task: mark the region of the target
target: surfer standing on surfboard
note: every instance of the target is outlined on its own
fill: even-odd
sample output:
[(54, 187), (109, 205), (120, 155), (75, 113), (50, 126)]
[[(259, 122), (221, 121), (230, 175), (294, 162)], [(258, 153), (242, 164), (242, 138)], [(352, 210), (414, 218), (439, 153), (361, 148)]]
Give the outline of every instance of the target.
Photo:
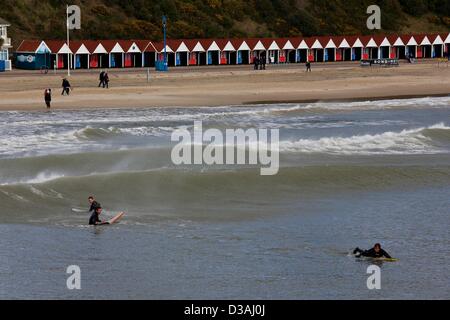
[(360, 248), (356, 248), (353, 252), (353, 254), (357, 257), (379, 258), (383, 258), (392, 259), (392, 258), (386, 251), (381, 248), (381, 244), (377, 243), (372, 249), (368, 250), (361, 250)]

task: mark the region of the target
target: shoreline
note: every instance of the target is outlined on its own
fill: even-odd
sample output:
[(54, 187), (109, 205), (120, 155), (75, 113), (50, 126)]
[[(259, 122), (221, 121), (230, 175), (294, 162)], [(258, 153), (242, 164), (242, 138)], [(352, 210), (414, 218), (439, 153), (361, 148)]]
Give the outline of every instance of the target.
[(450, 93), (439, 93), (435, 94), (417, 94), (403, 95), (381, 96), (377, 96), (369, 97), (371, 96), (356, 98), (340, 98), (332, 99), (334, 98), (326, 99), (318, 99), (302, 100), (280, 101), (253, 102), (242, 104), (244, 105), (279, 104), (293, 104), (297, 103), (301, 104), (312, 103), (321, 103), (319, 102), (331, 103), (335, 102), (337, 103), (350, 102), (348, 103), (355, 102), (375, 101), (396, 100), (418, 99), (423, 98), (429, 98), (450, 97)]
[(399, 100), (417, 99), (426, 98), (437, 98), (450, 97), (450, 93), (445, 94), (434, 94), (412, 95), (386, 96), (357, 98), (327, 99), (292, 100), (294, 101), (257, 101), (234, 105), (192, 106), (153, 106), (143, 107), (135, 106), (117, 107), (85, 107), (63, 108), (51, 108), (49, 111), (44, 108), (38, 109), (4, 109), (0, 108), (0, 113), (5, 112), (20, 112), (24, 111), (31, 112), (41, 112), (46, 111), (57, 112), (62, 111), (103, 110), (139, 109), (166, 108), (172, 109), (177, 108), (212, 108), (233, 107), (231, 108), (249, 107), (253, 106), (258, 107), (263, 105), (267, 105), (271, 106), (279, 104), (300, 104), (329, 103), (342, 103), (346, 102), (350, 103), (357, 102), (376, 101)]
[(46, 111), (43, 94), (45, 88), (53, 88), (52, 110), (69, 110), (137, 108), (163, 108), (241, 106), (268, 104), (310, 103), (323, 102), (345, 102), (433, 97), (444, 97), (450, 95), (450, 67), (439, 68), (433, 62), (425, 62), (418, 64), (403, 64), (396, 68), (363, 68), (358, 65), (320, 64), (313, 65), (313, 73), (306, 74), (302, 65), (280, 66), (271, 66), (265, 71), (250, 71), (248, 67), (223, 67), (190, 71), (182, 69), (163, 74), (152, 72), (148, 83), (145, 70), (114, 71), (110, 69), (111, 89), (98, 88), (98, 70), (86, 72), (75, 72), (69, 79), (74, 89), (70, 96), (60, 97), (60, 86), (64, 73), (41, 75), (32, 72), (16, 71), (0, 77), (0, 111)]

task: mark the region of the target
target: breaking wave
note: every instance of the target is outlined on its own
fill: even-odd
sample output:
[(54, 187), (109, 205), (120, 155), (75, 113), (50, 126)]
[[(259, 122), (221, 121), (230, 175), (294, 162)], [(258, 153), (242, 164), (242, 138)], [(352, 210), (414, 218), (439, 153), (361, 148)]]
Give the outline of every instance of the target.
[(322, 153), (352, 155), (350, 154), (362, 155), (381, 154), (385, 155), (390, 154), (426, 154), (449, 153), (450, 139), (450, 128), (441, 123), (427, 128), (422, 128), (411, 130), (404, 130), (400, 132), (385, 132), (380, 134), (370, 135), (361, 135), (349, 137), (328, 137), (316, 139), (302, 139), (295, 141), (284, 141), (280, 142), (280, 151), (290, 152), (311, 153)]

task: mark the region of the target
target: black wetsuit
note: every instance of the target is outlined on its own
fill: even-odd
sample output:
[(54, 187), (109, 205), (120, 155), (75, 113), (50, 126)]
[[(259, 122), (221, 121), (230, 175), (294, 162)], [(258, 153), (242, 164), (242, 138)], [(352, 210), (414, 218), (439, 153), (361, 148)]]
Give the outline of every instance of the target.
[(392, 258), (386, 251), (382, 249), (377, 253), (374, 248), (373, 248), (369, 250), (362, 250), (358, 248), (354, 250), (354, 254), (360, 257), (379, 258), (385, 258), (390, 259)]
[(99, 218), (97, 213), (96, 212), (97, 209), (101, 207), (101, 205), (96, 201), (94, 201), (91, 205), (89, 212), (92, 212), (92, 214), (89, 220), (89, 225), (95, 225), (102, 222)]
[(98, 214), (95, 211), (91, 216), (89, 220), (89, 225), (94, 225), (101, 224), (102, 222), (99, 218)]
[(101, 207), (101, 206), (97, 201), (93, 201), (89, 210), (89, 212), (94, 212), (95, 214), (96, 209)]

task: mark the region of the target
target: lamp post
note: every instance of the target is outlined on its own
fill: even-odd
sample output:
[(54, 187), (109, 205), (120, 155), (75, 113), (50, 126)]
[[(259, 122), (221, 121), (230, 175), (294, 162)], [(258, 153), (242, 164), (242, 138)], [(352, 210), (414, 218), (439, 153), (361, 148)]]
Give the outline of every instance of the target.
[(164, 14), (162, 20), (163, 25), (164, 39), (164, 65), (163, 70), (166, 71), (168, 70), (167, 55), (167, 45), (166, 32), (167, 22), (167, 18)]
[[(66, 13), (67, 37), (67, 45), (70, 49), (70, 32), (69, 15), (69, 5), (67, 5), (66, 9)], [(70, 78), (70, 70), (71, 62), (70, 53), (68, 53), (67, 56), (68, 59), (67, 60), (68, 67), (67, 72), (67, 74)]]

